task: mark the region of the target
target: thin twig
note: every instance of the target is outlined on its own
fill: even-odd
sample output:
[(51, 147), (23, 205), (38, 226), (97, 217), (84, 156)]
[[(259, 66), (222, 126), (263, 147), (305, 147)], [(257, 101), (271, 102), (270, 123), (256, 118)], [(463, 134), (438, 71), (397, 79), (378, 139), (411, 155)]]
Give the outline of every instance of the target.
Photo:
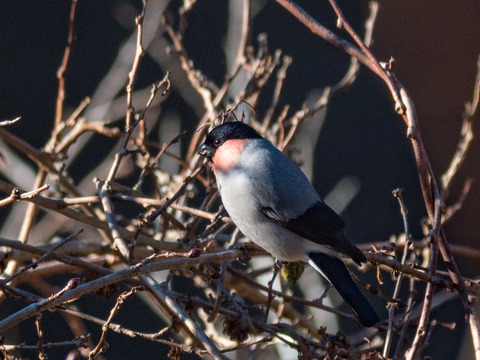
[[(403, 189), (397, 189), (393, 191), (393, 196), (398, 199), (401, 214), (403, 219), (405, 236), (406, 238), (401, 261), (401, 264), (405, 265), (408, 253), (408, 249), (411, 244), (410, 240), (409, 226), (407, 216), (408, 211), (404, 202), (403, 195)], [(388, 324), (388, 328), (383, 351), (383, 357), (388, 357), (390, 350), (391, 343), (393, 338), (394, 328), (394, 322), (395, 307), (390, 303), (388, 309), (389, 315)], [(398, 298), (400, 291), (403, 278), (403, 274), (399, 272), (396, 282), (393, 294), (392, 296), (394, 299)]]
[(468, 320), (471, 332), (471, 336), (472, 336), (475, 355), (475, 359), (480, 359), (480, 324), (478, 318), (476, 314), (475, 308), (472, 308), (472, 310), (470, 314), (468, 314)]
[(265, 312), (265, 322), (267, 322), (272, 301), (274, 297), (273, 290), (273, 288), (274, 282), (276, 278), (281, 267), (282, 266), (277, 263), (279, 262), (275, 262), (272, 274), (272, 277), (268, 283), (268, 299), (267, 306)]
[(10, 196), (9, 197), (2, 200), (0, 200), (0, 207), (6, 206), (7, 205), (15, 201), (32, 199), (34, 197), (41, 192), (49, 189), (50, 185), (46, 184), (34, 190), (27, 192), (25, 192), (21, 193), (21, 192), (18, 188), (14, 188)]
[(146, 216), (142, 219), (139, 219), (137, 227), (136, 235), (140, 234), (140, 232), (145, 225), (150, 224), (168, 208), (172, 204), (180, 197), (183, 196), (186, 189), (189, 183), (203, 170), (205, 166), (203, 165), (198, 168), (189, 176), (184, 179), (182, 184), (175, 194), (171, 198), (166, 201), (164, 205), (161, 206), (157, 209)]
[(59, 311), (64, 312), (69, 314), (91, 322), (95, 324), (99, 325), (103, 327), (108, 326), (108, 329), (116, 333), (124, 335), (132, 338), (139, 337), (144, 338), (148, 340), (158, 342), (170, 346), (174, 346), (179, 348), (180, 350), (188, 353), (199, 354), (205, 350), (199, 350), (183, 344), (178, 344), (172, 341), (164, 340), (158, 338), (166, 331), (161, 331), (154, 333), (145, 333), (129, 329), (117, 324), (111, 322), (106, 325), (106, 321), (85, 313), (72, 309), (63, 306), (59, 307)]
[(83, 229), (81, 229), (69, 236), (60, 242), (56, 245), (50, 250), (44, 254), (39, 258), (23, 268), (19, 271), (9, 277), (1, 280), (6, 283), (7, 283), (12, 281), (13, 279), (22, 274), (30, 269), (35, 268), (39, 265), (38, 264), (45, 260), (53, 253), (59, 248), (68, 242), (74, 240), (82, 231), (83, 233)]
[(63, 189), (73, 196), (80, 196), (80, 193), (77, 188), (73, 185), (74, 183), (72, 179), (64, 174), (56, 168), (54, 163), (49, 154), (43, 151), (37, 149), (25, 141), (0, 127), (0, 137), (8, 144), (14, 147), (33, 161), (35, 162), (40, 169), (47, 169), (49, 173), (55, 175)]
[(176, 136), (170, 141), (168, 143), (164, 143), (156, 156), (153, 161), (148, 160), (141, 173), (138, 180), (137, 181), (133, 188), (133, 190), (138, 190), (140, 189), (146, 175), (151, 172), (154, 167), (158, 166), (158, 161), (159, 163), (160, 158), (171, 145), (175, 144), (179, 141), (181, 137), (185, 136), (187, 132), (185, 131), (180, 134)]
[(115, 247), (120, 253), (124, 258), (130, 261), (129, 256), (129, 245), (126, 240), (122, 236), (115, 215), (113, 206), (111, 202), (105, 186), (105, 182), (98, 179), (94, 179), (100, 199), (106, 216), (109, 229), (111, 233), (113, 239), (113, 243)]
[[(345, 75), (338, 83), (331, 87), (330, 94), (330, 98), (339, 91), (348, 88), (355, 80), (357, 76), (359, 68), (359, 62), (357, 58), (352, 56), (350, 60), (351, 62), (348, 70)], [(377, 1), (370, 1), (369, 4), (370, 11), (370, 15), (365, 22), (365, 32), (363, 42), (367, 48), (372, 44), (373, 38), (373, 31), (377, 16), (378, 12), (379, 5)]]
[(18, 117), (12, 120), (5, 120), (0, 122), (0, 127), (3, 126), (8, 126), (13, 124), (19, 121), (20, 119), (21, 121), (21, 117)]
[(144, 291), (143, 287), (135, 287), (130, 290), (121, 294), (117, 299), (115, 306), (113, 307), (107, 320), (102, 326), (102, 333), (99, 341), (95, 348), (91, 351), (89, 355), (89, 359), (97, 359), (100, 354), (106, 351), (106, 348), (108, 348), (108, 344), (106, 343), (106, 339), (107, 333), (110, 328), (110, 325), (120, 308), (124, 301), (129, 297), (135, 294), (139, 291)]
[[(427, 331), (430, 314), (432, 309), (434, 292), (436, 287), (434, 283), (429, 282), (426, 287), (422, 311), (417, 328), (416, 334), (412, 344), (405, 354), (406, 360), (416, 360), (423, 349), (425, 338)], [(431, 240), (432, 248), (430, 253), (429, 266), (429, 276), (435, 276), (437, 269), (437, 260), (439, 252), (439, 247), (438, 245), (440, 236), (441, 224), (441, 210), (440, 201), (437, 200), (434, 227), (431, 232)]]
[[(31, 254), (40, 255), (42, 256), (49, 253), (47, 259), (53, 259), (66, 264), (78, 267), (83, 269), (90, 270), (96, 273), (104, 275), (111, 274), (112, 271), (104, 267), (95, 264), (89, 261), (84, 261), (75, 256), (71, 256), (57, 253), (40, 248), (17, 241), (0, 238), (0, 245), (13, 249), (26, 252)], [(5, 281), (1, 281), (2, 284)]]
[(448, 169), (441, 177), (443, 197), (444, 201), (452, 180), (465, 159), (467, 153), (473, 138), (473, 128), (476, 111), (477, 111), (480, 98), (480, 56), (477, 62), (477, 72), (475, 80), (474, 89), (472, 97), (472, 101), (465, 104), (465, 108), (463, 116), (463, 121), (461, 131), (461, 136), (455, 153)]
[[(453, 255), (457, 256), (476, 259), (480, 259), (480, 250), (469, 246), (464, 246), (455, 244), (451, 244), (450, 247)], [(391, 245), (391, 241), (383, 241), (366, 244), (359, 244), (358, 246), (363, 252), (370, 251), (372, 246), (376, 248), (387, 248)], [(412, 241), (412, 245), (414, 249), (418, 250), (422, 250), (430, 246), (424, 241)], [(405, 239), (399, 239), (400, 241), (395, 244), (395, 250), (402, 250), (405, 245)]]
[[(28, 204), (19, 234), (19, 240), (25, 243), (27, 242), (31, 230), (37, 218), (38, 212), (39, 209), (35, 203), (30, 202)], [(35, 188), (42, 188), (46, 185), (44, 183), (47, 177), (47, 173), (44, 169), (40, 169), (35, 178), (33, 186)], [(50, 187), (48, 186), (45, 188), (47, 189)]]
[[(238, 250), (229, 250), (210, 254), (206, 254), (192, 258), (177, 258), (157, 261), (152, 263), (153, 257), (145, 259), (137, 264), (91, 281), (74, 288), (66, 288), (59, 293), (43, 301), (28, 306), (0, 321), (0, 334), (2, 334), (10, 328), (42, 311), (51, 308), (78, 298), (112, 284), (129, 279), (138, 275), (169, 269), (186, 268), (203, 263), (212, 262), (220, 262), (224, 260), (232, 260), (244, 256), (244, 250), (236, 249)], [(251, 249), (250, 252), (252, 256), (257, 253), (262, 254), (265, 252)]]
[(168, 294), (167, 289), (164, 288), (164, 284), (158, 284), (152, 289), (159, 297), (166, 305), (175, 318), (179, 319), (182, 324), (187, 327), (190, 332), (194, 334), (197, 339), (201, 342), (210, 355), (216, 359), (222, 360), (227, 359), (218, 348), (211, 338), (207, 336), (201, 328), (174, 299)]
[[(46, 209), (52, 210), (76, 221), (105, 231), (109, 231), (109, 227), (108, 223), (100, 220), (95, 217), (89, 216), (71, 208), (66, 208), (57, 202), (38, 195), (33, 198), (26, 199), (26, 200), (34, 203)], [(119, 229), (120, 235), (128, 240), (132, 240), (134, 237), (142, 244), (147, 245), (159, 250), (174, 251), (178, 251), (181, 244), (164, 241), (162, 242), (157, 241), (151, 237), (144, 234), (140, 234), (127, 230), (121, 227)], [(13, 191), (16, 188), (12, 185), (0, 180), (0, 191), (9, 192)]]
[[(461, 210), (465, 201), (466, 200), (472, 186), (472, 182), (473, 182), (472, 178), (467, 178), (464, 183), (464, 185), (460, 195), (459, 196), (457, 200), (454, 204), (447, 206), (447, 207), (442, 218), (442, 223), (444, 224), (451, 220), (452, 217), (460, 210)], [(452, 252), (454, 252), (454, 245), (450, 245)]]
[[(144, 207), (155, 206), (163, 206), (169, 199), (152, 199), (150, 198), (133, 196), (116, 193), (109, 196), (112, 201), (122, 201), (135, 203)], [(207, 219), (213, 222), (219, 215), (205, 211), (195, 208), (177, 204), (172, 202), (169, 207), (187, 214)], [(56, 202), (63, 207), (82, 204), (93, 204), (101, 202), (98, 196), (85, 196), (87, 197), (71, 198), (48, 198)], [(233, 221), (229, 217), (223, 216), (220, 220), (228, 224), (233, 224)]]
[(271, 119), (274, 113), (274, 112), (278, 105), (280, 96), (283, 86), (284, 81), (286, 77), (287, 70), (292, 63), (292, 58), (289, 56), (283, 56), (283, 64), (281, 68), (277, 72), (277, 79), (271, 104), (263, 120), (261, 131), (260, 131), (263, 135), (268, 128), (269, 128)]
[[(50, 349), (61, 348), (68, 347), (66, 348), (77, 347), (85, 347), (87, 342), (90, 336), (91, 335), (87, 334), (73, 340), (68, 341), (58, 342), (43, 343), (43, 349)], [(7, 351), (30, 350), (38, 350), (38, 345), (29, 345), (21, 344), (15, 345), (1, 344), (1, 348)]]
[[(314, 19), (299, 6), (294, 2), (290, 0), (275, 0), (306, 26), (315, 34), (321, 37), (335, 46), (343, 50), (348, 54), (357, 58), (360, 62), (366, 66), (386, 82), (393, 94), (398, 94), (398, 92), (387, 74), (377, 63), (373, 62), (369, 56), (361, 50), (323, 26)], [(403, 113), (404, 107), (399, 95), (395, 95), (395, 108), (398, 113)], [(346, 18), (342, 17), (341, 18), (342, 23), (347, 23)]]
[(45, 360), (49, 357), (45, 354), (43, 344), (43, 332), (41, 328), (41, 322), (42, 314), (38, 313), (36, 316), (35, 324), (37, 333), (38, 341), (37, 345), (38, 349), (38, 356), (39, 360)]
[[(267, 293), (270, 292), (276, 296), (282, 297), (285, 301), (299, 303), (309, 306), (321, 309), (335, 314), (347, 319), (351, 320), (355, 319), (354, 315), (343, 312), (323, 304), (318, 301), (314, 301), (306, 300), (300, 297), (293, 296), (287, 295), (279, 291), (273, 290), (266, 286), (260, 284), (247, 275), (230, 267), (229, 266), (228, 271), (237, 277), (251, 284), (255, 287)], [(267, 297), (265, 302), (266, 304), (269, 298)]]
[(59, 81), (59, 85), (56, 104), (55, 121), (55, 127), (59, 126), (62, 118), (63, 112), (63, 107), (65, 96), (65, 74), (67, 67), (74, 38), (74, 34), (73, 31), (77, 0), (72, 0), (69, 21), (69, 29), (67, 43), (61, 65), (57, 72), (57, 77)]
[(120, 148), (116, 155), (107, 178), (105, 182), (107, 186), (113, 181), (120, 165), (120, 163), (124, 155), (127, 154), (126, 149), (131, 136), (138, 122), (134, 121), (135, 109), (133, 105), (133, 86), (140, 61), (144, 54), (143, 43), (142, 45), (143, 33), (143, 22), (145, 17), (146, 7), (149, 0), (142, 0), (142, 10), (139, 16), (136, 17), (135, 21), (137, 29), (136, 48), (135, 57), (130, 71), (128, 76), (129, 81), (126, 87), (127, 99), (127, 109), (125, 127), (125, 135), (121, 143)]
[(143, 35), (143, 22), (145, 17), (146, 7), (149, 0), (142, 0), (142, 10), (140, 15), (136, 17), (135, 21), (137, 28), (137, 33), (136, 50), (134, 59), (131, 70), (129, 73), (129, 81), (126, 87), (127, 101), (126, 132), (129, 132), (132, 127), (133, 129), (133, 117), (135, 110), (133, 106), (133, 86), (138, 68), (140, 61), (144, 54), (143, 43), (142, 45)]
[(75, 125), (63, 138), (57, 145), (55, 148), (55, 152), (59, 154), (61, 153), (66, 154), (71, 146), (78, 140), (78, 138), (87, 132), (92, 132), (113, 138), (114, 137), (120, 137), (122, 133), (118, 128), (110, 128), (106, 127), (104, 123), (87, 122), (85, 119), (78, 119)]
[(404, 317), (402, 319), (402, 327), (399, 334), (395, 353), (394, 358), (398, 358), (403, 348), (404, 342), (407, 335), (407, 331), (411, 316), (413, 307), (415, 303), (414, 302), (414, 298), (416, 294), (415, 283), (415, 279), (410, 277), (409, 286), (409, 295), (407, 303), (407, 308), (406, 308)]
[[(178, 54), (181, 64), (182, 69), (184, 70), (188, 78), (190, 84), (201, 97), (206, 111), (206, 115), (208, 119), (213, 120), (215, 117), (215, 106), (212, 100), (212, 91), (205, 86), (204, 76), (200, 74), (200, 72), (192, 67), (192, 63), (188, 59), (185, 48), (183, 46), (181, 35), (176, 33), (170, 24), (166, 23), (165, 28), (174, 45), (176, 54)], [(189, 162), (191, 158), (187, 157), (187, 162)]]
[[(287, 135), (281, 134), (278, 144), (278, 148), (281, 150), (285, 149), (285, 148), (292, 139), (300, 123), (307, 117), (312, 116), (320, 110), (327, 106), (331, 98), (337, 94), (338, 92), (346, 90), (355, 80), (359, 69), (359, 63), (358, 58), (351, 56), (350, 65), (344, 77), (336, 84), (330, 87), (326, 87), (316, 102), (310, 107), (303, 106), (303, 108), (295, 113), (289, 120), (291, 126)], [(373, 29), (378, 11), (378, 3), (373, 1), (370, 4), (370, 14), (365, 23), (365, 37), (364, 42), (367, 47), (371, 44), (372, 40)], [(283, 125), (283, 121), (280, 120), (286, 116), (281, 116), (279, 120), (281, 125)], [(283, 132), (284, 128), (281, 126), (280, 130)]]

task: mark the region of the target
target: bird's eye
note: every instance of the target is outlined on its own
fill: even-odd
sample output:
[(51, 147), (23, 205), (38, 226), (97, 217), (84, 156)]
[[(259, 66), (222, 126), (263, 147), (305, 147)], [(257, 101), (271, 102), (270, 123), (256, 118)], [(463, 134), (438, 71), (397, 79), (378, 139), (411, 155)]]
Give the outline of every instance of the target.
[(222, 145), (223, 141), (220, 139), (215, 139), (213, 143), (214, 143), (214, 145), (218, 147), (218, 146)]

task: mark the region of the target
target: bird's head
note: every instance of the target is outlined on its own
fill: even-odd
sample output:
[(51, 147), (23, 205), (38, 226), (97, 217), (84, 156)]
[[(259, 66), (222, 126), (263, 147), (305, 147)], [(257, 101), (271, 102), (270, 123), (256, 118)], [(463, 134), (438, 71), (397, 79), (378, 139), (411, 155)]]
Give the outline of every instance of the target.
[(207, 158), (215, 172), (224, 172), (229, 170), (235, 166), (239, 157), (249, 140), (263, 138), (252, 128), (243, 122), (237, 121), (233, 122), (227, 122), (214, 128), (207, 136), (204, 143), (198, 149), (198, 154)]

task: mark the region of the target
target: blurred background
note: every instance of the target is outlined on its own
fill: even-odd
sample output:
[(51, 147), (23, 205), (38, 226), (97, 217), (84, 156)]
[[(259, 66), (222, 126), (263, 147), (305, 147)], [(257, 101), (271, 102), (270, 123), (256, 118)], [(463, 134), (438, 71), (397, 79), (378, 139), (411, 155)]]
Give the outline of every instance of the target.
[[(421, 222), (425, 212), (412, 150), (403, 121), (395, 112), (390, 94), (382, 81), (362, 66), (357, 80), (348, 90), (335, 96), (329, 105), (322, 124), (303, 124), (315, 127), (315, 132), (300, 132), (295, 142), (300, 148), (298, 159), (303, 160), (318, 192), (326, 197), (343, 179), (352, 190), (352, 198), (342, 215), (347, 225), (346, 233), (356, 244), (383, 241), (403, 232), (403, 224), (396, 199), (391, 194), (394, 189), (403, 187), (410, 227), (414, 240), (423, 238)], [(422, 135), (437, 181), (449, 165), (459, 140), (464, 103), (471, 100), (480, 47), (480, 3), (475, 0), (444, 2), (428, 0), (420, 2), (381, 1), (373, 35), (372, 51), (380, 61), (388, 61), (392, 55), (398, 63), (397, 76), (409, 91), (417, 110)], [(58, 85), (56, 73), (62, 59), (67, 39), (70, 1), (49, 1), (2, 0), (0, 6), (0, 120), (22, 117), (21, 121), (7, 129), (38, 148), (45, 145), (53, 125)], [(86, 115), (89, 120), (118, 121), (125, 112), (125, 102), (114, 103), (112, 99), (122, 96), (134, 53), (128, 45), (135, 36), (135, 19), (141, 8), (141, 1), (114, 0), (108, 1), (78, 0), (73, 48), (66, 75), (66, 113), (72, 112), (87, 95), (94, 99)], [(252, 5), (252, 26), (248, 42), (256, 49), (258, 34), (266, 33), (270, 53), (278, 49), (293, 59), (281, 94), (279, 108), (288, 103), (296, 111), (313, 94), (341, 80), (351, 61), (343, 52), (315, 36), (274, 1), (255, 1)], [(160, 117), (158, 132), (159, 142), (169, 140), (183, 129), (193, 133), (204, 111), (201, 100), (185, 81), (175, 55), (166, 53), (170, 43), (160, 20), (163, 9), (173, 13), (181, 3), (150, 0), (147, 9), (146, 33), (144, 43), (147, 53), (141, 63), (135, 88), (149, 90), (150, 85), (163, 77), (166, 70), (170, 70), (173, 90), (151, 115)], [(236, 18), (235, 1), (199, 0), (189, 15), (184, 41), (185, 49), (197, 68), (219, 87), (231, 66), (228, 56), (231, 25)], [(455, 179), (448, 200), (450, 204), (456, 202), (467, 178), (473, 178), (473, 185), (462, 209), (445, 228), (449, 242), (479, 248), (480, 189), (479, 142), (474, 140), (465, 164)], [(472, 358), (461, 305), (457, 298), (456, 304), (434, 312), (432, 316), (442, 322), (457, 322), (454, 330), (437, 327), (425, 355), (431, 355), (435, 359)], [(297, 1), (301, 6), (320, 23), (349, 40), (347, 34), (336, 28), (336, 18), (327, 1)], [(368, 1), (344, 1), (338, 3), (355, 29), (362, 35), (369, 12)], [(97, 165), (96, 158), (79, 156), (71, 166), (71, 174), (78, 179)], [(478, 262), (460, 258), (459, 265), (464, 276), (475, 277), (479, 272)], [(106, 358), (127, 358), (129, 353), (138, 355), (139, 349), (112, 346)], [(144, 341), (142, 359), (159, 358), (158, 346)], [(97, 143), (99, 159), (114, 146), (116, 142), (108, 139)], [(271, 98), (261, 98), (255, 111), (260, 119), (267, 111)], [(30, 188), (34, 180), (26, 165), (19, 186)], [(14, 239), (18, 234), (18, 228), (3, 229), (2, 237)], [(174, 150), (185, 156), (187, 140)], [(5, 178), (16, 171), (11, 165), (2, 170)], [(134, 103), (143, 104), (146, 95), (135, 97)], [(270, 81), (267, 92), (273, 93), (274, 81)], [(2, 319), (9, 312), (3, 306), (0, 312)], [(460, 345), (466, 336), (466, 347), (460, 352)], [(3, 220), (7, 214), (2, 208), (0, 215)], [(477, 120), (473, 133), (480, 130)], [(449, 341), (434, 342), (447, 336)], [(301, 149), (306, 140), (310, 147)], [(122, 338), (112, 334), (112, 341)]]

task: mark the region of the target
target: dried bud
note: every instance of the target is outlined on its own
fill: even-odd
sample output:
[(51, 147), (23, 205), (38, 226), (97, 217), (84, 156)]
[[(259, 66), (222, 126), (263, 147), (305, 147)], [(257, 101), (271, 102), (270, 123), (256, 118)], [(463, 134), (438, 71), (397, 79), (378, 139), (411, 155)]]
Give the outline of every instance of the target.
[(69, 289), (74, 289), (80, 285), (80, 278), (76, 277), (71, 279), (70, 279), (67, 285)]
[(248, 337), (249, 333), (248, 328), (246, 321), (240, 321), (239, 317), (228, 315), (224, 317), (223, 324), (223, 332), (229, 336), (232, 341), (236, 341), (240, 343), (244, 342)]
[(202, 254), (202, 250), (198, 248), (192, 248), (189, 252), (189, 258), (196, 258), (200, 256)]

